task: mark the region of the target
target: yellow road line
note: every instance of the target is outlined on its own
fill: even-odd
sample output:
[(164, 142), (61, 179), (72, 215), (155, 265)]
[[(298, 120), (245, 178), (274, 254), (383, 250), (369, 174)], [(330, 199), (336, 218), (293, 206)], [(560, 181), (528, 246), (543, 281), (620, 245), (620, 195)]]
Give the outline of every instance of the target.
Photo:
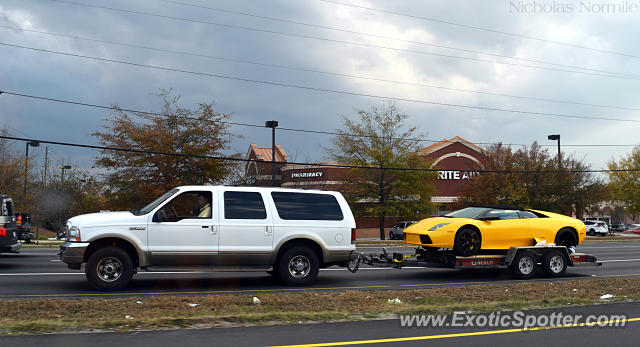
[(583, 323), (542, 327), (505, 329), (501, 330), (480, 331), (463, 333), (444, 334), (396, 338), (346, 341), (337, 342), (291, 345), (273, 346), (276, 347), (315, 347), (338, 346), (349, 345), (372, 344), (380, 343), (401, 342), (415, 341), (461, 337), (488, 335), (535, 331), (566, 328), (580, 327), (612, 324), (624, 322), (633, 322), (640, 321), (640, 318), (631, 318), (629, 319), (622, 319), (596, 323)]
[(290, 292), (327, 291), (352, 290), (375, 289), (392, 289), (400, 287), (410, 288), (415, 287), (439, 287), (465, 285), (500, 285), (518, 283), (523, 283), (580, 280), (587, 280), (618, 277), (638, 277), (640, 274), (621, 274), (619, 275), (603, 275), (595, 277), (586, 277), (543, 279), (515, 280), (501, 281), (484, 281), (433, 283), (409, 284), (376, 285), (364, 286), (321, 287), (305, 288), (292, 288), (258, 289), (226, 290), (196, 291), (164, 292), (102, 293), (79, 293), (71, 294), (67, 293), (53, 294), (8, 294), (0, 296), (10, 296), (11, 298), (64, 297), (90, 297), (94, 296), (101, 297), (121, 297), (143, 295), (156, 295), (160, 296), (181, 295), (224, 294), (255, 293)]

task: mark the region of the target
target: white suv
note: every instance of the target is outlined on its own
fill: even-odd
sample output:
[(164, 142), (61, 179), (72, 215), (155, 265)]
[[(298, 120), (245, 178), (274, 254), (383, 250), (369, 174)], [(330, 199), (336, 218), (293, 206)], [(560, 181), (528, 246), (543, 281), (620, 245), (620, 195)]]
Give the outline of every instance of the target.
[(214, 186), (183, 186), (172, 189), (142, 209), (128, 212), (110, 212), (89, 214), (73, 217), (67, 223), (66, 242), (61, 245), (60, 258), (70, 269), (79, 269), (84, 262), (86, 277), (93, 286), (101, 290), (119, 290), (126, 286), (139, 267), (148, 271), (195, 267), (213, 270), (241, 269), (246, 270), (267, 271), (289, 285), (304, 285), (312, 283), (316, 278), (320, 268), (335, 265), (345, 266), (355, 246), (355, 223), (350, 207), (339, 192), (273, 188)]
[(607, 225), (604, 221), (592, 220), (585, 220), (584, 223), (586, 227), (586, 229), (587, 235), (594, 236), (597, 234), (601, 236), (604, 236), (608, 234), (608, 229)]

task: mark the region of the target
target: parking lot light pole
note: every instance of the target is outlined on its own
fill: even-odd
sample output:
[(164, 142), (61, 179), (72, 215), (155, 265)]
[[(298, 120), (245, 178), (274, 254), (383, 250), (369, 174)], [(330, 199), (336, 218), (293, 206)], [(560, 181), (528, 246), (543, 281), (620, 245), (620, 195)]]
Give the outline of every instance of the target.
[(23, 193), (25, 200), (26, 198), (27, 191), (28, 171), (29, 161), (28, 157), (29, 153), (29, 146), (35, 147), (39, 147), (40, 143), (37, 141), (28, 141), (27, 143), (26, 141), (25, 158), (25, 169), (24, 182)]
[(275, 132), (276, 128), (278, 125), (278, 121), (274, 120), (270, 120), (272, 121), (266, 121), (264, 126), (272, 129), (272, 155), (271, 180), (271, 186), (275, 186)]
[(559, 134), (555, 134), (553, 135), (548, 135), (548, 140), (557, 140), (558, 154), (557, 153), (558, 165), (558, 169), (561, 170), (561, 153), (560, 140), (560, 136)]
[(62, 189), (64, 189), (64, 178), (65, 170), (71, 169), (71, 166), (67, 165), (60, 167), (62, 171), (61, 178), (62, 185)]

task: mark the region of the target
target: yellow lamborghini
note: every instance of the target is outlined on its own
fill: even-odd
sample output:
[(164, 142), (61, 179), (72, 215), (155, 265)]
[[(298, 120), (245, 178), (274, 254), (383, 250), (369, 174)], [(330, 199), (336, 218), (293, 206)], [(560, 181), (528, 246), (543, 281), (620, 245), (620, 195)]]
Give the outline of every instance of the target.
[(455, 211), (441, 217), (436, 217), (425, 219), (406, 228), (403, 232), (406, 243), (418, 245), (428, 248), (436, 249), (440, 248), (453, 249), (456, 255), (465, 256), (477, 255), (480, 251), (497, 250), (507, 250), (513, 246), (531, 246), (543, 241), (569, 247), (582, 243), (586, 237), (586, 229), (583, 222), (574, 218), (549, 212), (525, 209), (513, 206), (474, 206)]

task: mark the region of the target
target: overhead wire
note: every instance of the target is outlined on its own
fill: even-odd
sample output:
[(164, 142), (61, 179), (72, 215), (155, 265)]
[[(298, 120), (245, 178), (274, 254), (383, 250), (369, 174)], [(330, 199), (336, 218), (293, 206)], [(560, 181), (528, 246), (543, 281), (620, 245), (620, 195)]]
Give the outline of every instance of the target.
[[(362, 169), (401, 171), (433, 172), (443, 171), (438, 169), (433, 169), (402, 167), (381, 167), (361, 165), (355, 165), (332, 163), (314, 163), (292, 162), (285, 162), (248, 159), (233, 157), (203, 155), (184, 153), (144, 150), (138, 149), (75, 143), (42, 139), (28, 138), (0, 135), (0, 139), (14, 140), (28, 142), (34, 141), (46, 144), (66, 146), (81, 148), (94, 149), (108, 151), (115, 151), (144, 154), (171, 156), (191, 158), (220, 160), (242, 162), (257, 162), (318, 167), (334, 167), (339, 168)], [(546, 174), (571, 173), (594, 173), (617, 172), (635, 172), (640, 171), (640, 169), (607, 169), (549, 170), (492, 170), (480, 169), (471, 171), (481, 173), (504, 173), (527, 174), (541, 173)]]
[(617, 121), (635, 123), (640, 123), (640, 120), (633, 119), (611, 118), (599, 116), (586, 116), (570, 114), (530, 111), (524, 110), (459, 104), (388, 96), (373, 94), (307, 86), (294, 84), (253, 79), (212, 73), (194, 71), (132, 62), (120, 60), (96, 57), (72, 53), (12, 44), (0, 42), (1, 46), (11, 47), (34, 51), (74, 57), (92, 60), (146, 68), (201, 76), (225, 79), (258, 84), (269, 85), (320, 92), (335, 94), (339, 94), (372, 98), (386, 100), (416, 103), (467, 109), (473, 109), (497, 112), (538, 116), (598, 120)]
[(504, 62), (445, 54), (412, 50), (357, 42), (346, 41), (300, 34), (280, 32), (279, 31), (227, 24), (181, 17), (157, 14), (153, 13), (110, 7), (65, 0), (48, 0), (73, 5), (90, 7), (132, 14), (182, 21), (211, 25), (221, 27), (252, 31), (285, 36), (310, 39), (374, 48), (435, 56), (439, 57), (473, 61), (486, 63), (497, 64), (528, 68), (570, 73), (575, 73), (596, 76), (621, 79), (636, 80), (640, 80), (640, 75), (625, 74), (612, 72), (602, 73), (555, 68), (549, 67), (520, 64), (508, 62)]
[(47, 35), (107, 44), (140, 49), (197, 57), (215, 60), (232, 62), (283, 69), (294, 71), (299, 71), (323, 74), (334, 76), (375, 81), (387, 83), (399, 84), (453, 91), (520, 99), (545, 102), (557, 103), (624, 110), (640, 111), (640, 108), (598, 104), (538, 97), (516, 95), (476, 90), (449, 87), (423, 83), (393, 80), (333, 72), (314, 69), (302, 68), (285, 65), (271, 64), (247, 60), (216, 56), (183, 51), (160, 48), (98, 39), (79, 36), (62, 34), (3, 25), (0, 25), (0, 28)]

